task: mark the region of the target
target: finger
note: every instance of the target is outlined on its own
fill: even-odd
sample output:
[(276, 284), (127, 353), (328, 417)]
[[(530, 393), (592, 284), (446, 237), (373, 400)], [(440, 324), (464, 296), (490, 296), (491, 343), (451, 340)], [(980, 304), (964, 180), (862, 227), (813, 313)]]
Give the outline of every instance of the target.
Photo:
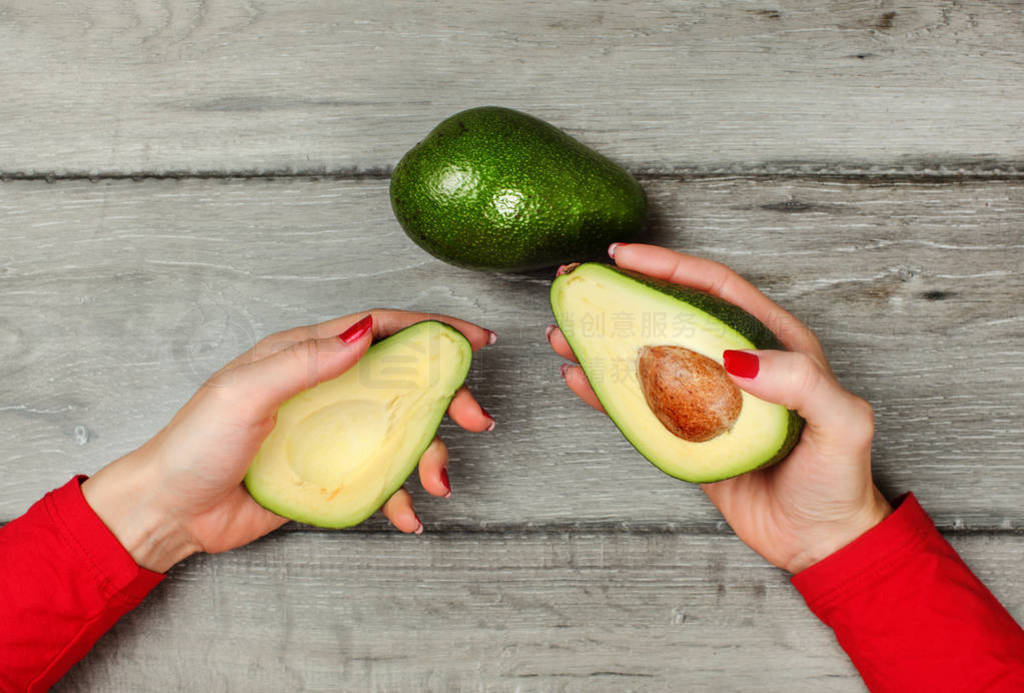
[(407, 533), (423, 534), (423, 526), (413, 509), (412, 496), (404, 489), (398, 489), (382, 507), (381, 511), (398, 530)]
[(561, 371), (562, 376), (570, 390), (571, 390), (586, 403), (598, 411), (604, 413), (605, 411), (596, 394), (593, 390), (580, 366), (567, 364), (562, 364)]
[(807, 353), (823, 364), (828, 364), (821, 346), (812, 331), (794, 316), (773, 302), (753, 285), (726, 265), (709, 260), (683, 254), (661, 247), (643, 244), (613, 244), (614, 260), (617, 266), (640, 272), (646, 275), (699, 289), (720, 297), (746, 310), (768, 327), (788, 349)]
[(280, 405), (295, 394), (341, 374), (354, 365), (366, 351), (371, 342), (372, 319), (368, 316), (338, 335), (299, 342), (268, 357), (221, 372), (207, 383), (208, 390), (230, 398), (233, 410), (241, 423), (256, 424), (274, 415)]
[(763, 400), (779, 404), (796, 411), (806, 420), (809, 431), (813, 434), (827, 434), (830, 440), (845, 440), (851, 446), (869, 444), (873, 433), (873, 415), (867, 402), (844, 389), (819, 363), (804, 353), (769, 350), (753, 351), (729, 351), (722, 354), (726, 370), (739, 387)]
[(280, 516), (261, 506), (255, 501), (242, 484), (239, 484), (224, 502), (224, 508), (228, 511), (225, 516), (230, 517), (233, 525), (246, 528), (246, 533), (252, 533), (255, 537), (263, 536), (279, 528), (288, 522), (287, 518)]
[(436, 320), (450, 325), (461, 332), (470, 342), (474, 350), (495, 342), (498, 336), (493, 332), (473, 323), (443, 314), (386, 309), (372, 309), (372, 310), (333, 319), (314, 325), (290, 329), (272, 336), (271, 342), (285, 342), (314, 337), (321, 337), (338, 333), (368, 314), (372, 315), (374, 339), (380, 339), (388, 336), (413, 324), (427, 320)]
[(495, 420), (475, 399), (467, 387), (462, 386), (456, 392), (448, 408), (448, 414), (460, 427), (472, 432), (492, 431), (495, 427)]
[(578, 360), (560, 329), (554, 325), (549, 325), (546, 329), (546, 337), (553, 350), (560, 356), (564, 358), (578, 363)]
[(377, 338), (385, 337), (413, 324), (427, 320), (436, 320), (447, 324), (453, 327), (463, 334), (471, 344), (474, 351), (497, 341), (497, 334), (474, 323), (443, 314), (414, 312), (398, 310), (376, 309), (372, 311), (374, 319), (374, 333)]
[(451, 497), (451, 490), (447, 470), (449, 459), (448, 449), (444, 443), (439, 437), (435, 437), (431, 443), (424, 452), (419, 461), (418, 468), (421, 483), (425, 490), (432, 495), (442, 497)]
[(229, 370), (238, 365), (259, 360), (304, 341), (324, 338), (338, 334), (368, 315), (372, 315), (374, 339), (380, 339), (411, 325), (426, 320), (437, 320), (455, 327), (469, 340), (474, 351), (497, 341), (497, 335), (491, 331), (469, 322), (448, 315), (385, 309), (374, 309), (332, 319), (321, 323), (291, 328), (265, 337), (250, 349), (229, 362), (221, 371)]

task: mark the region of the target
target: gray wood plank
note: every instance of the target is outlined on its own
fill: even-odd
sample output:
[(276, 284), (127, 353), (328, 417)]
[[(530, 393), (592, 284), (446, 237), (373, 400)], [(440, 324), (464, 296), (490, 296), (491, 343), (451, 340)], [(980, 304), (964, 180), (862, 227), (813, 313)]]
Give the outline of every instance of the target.
[[(864, 686), (829, 630), (812, 615), (782, 572), (768, 566), (732, 537), (621, 534), (553, 533), (409, 538), (316, 533), (275, 535), (254, 546), (224, 555), (195, 557), (172, 571), (171, 577), (73, 669), (57, 690), (350, 691), (862, 691)], [(955, 538), (955, 546), (1018, 620), (1024, 617), (1024, 586), (1017, 577), (1024, 554), (1024, 536)]]
[(725, 2), (680, 3), (664, 0), (624, 3), (590, 3), (574, 1), (384, 2), (301, 0), (164, 0), (156, 2), (13, 0), (0, 9), (0, 173), (7, 175), (378, 170), (389, 167), (439, 120), (463, 108), (492, 103), (521, 108), (551, 121), (636, 170), (701, 172), (812, 171), (1023, 174), (1024, 146), (1020, 137), (1024, 107), (1024, 19), (1015, 0), (979, 3), (867, 0), (815, 3), (786, 0), (765, 4)]
[[(91, 472), (152, 436), (209, 373), (266, 333), (376, 305), (447, 312), (481, 322), (500, 333), (500, 342), (478, 354), (469, 382), (500, 424), (492, 434), (472, 435), (444, 425), (452, 453), (453, 499), (420, 502), (427, 529), (539, 526), (720, 528), (720, 519), (695, 487), (673, 480), (646, 463), (605, 419), (573, 399), (558, 378), (559, 360), (542, 339), (548, 321), (547, 275), (496, 275), (452, 268), (425, 255), (402, 234), (388, 208), (387, 181), (277, 180), (0, 183), (0, 455), (5, 473), (0, 519), (9, 519), (74, 472)], [(684, 182), (659, 179), (646, 182), (656, 214), (654, 240), (732, 264), (819, 331), (843, 382), (873, 402), (879, 414), (874, 466), (890, 494), (913, 489), (943, 528), (1018, 529), (1024, 527), (1021, 447), (1024, 440), (1024, 319), (1020, 300), (1024, 290), (1024, 185), (995, 182), (946, 185), (722, 178)]]

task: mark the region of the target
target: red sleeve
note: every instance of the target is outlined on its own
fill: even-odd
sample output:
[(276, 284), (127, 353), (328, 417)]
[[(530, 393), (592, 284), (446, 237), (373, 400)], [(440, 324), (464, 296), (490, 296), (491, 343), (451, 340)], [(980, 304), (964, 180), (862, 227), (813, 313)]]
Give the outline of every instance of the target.
[(33, 505), (26, 514), (0, 528), (0, 687), (5, 691), (43, 691), (51, 686), (125, 613), (135, 607), (165, 576), (140, 568), (85, 501), (79, 484), (86, 477), (77, 477)]
[(841, 550), (794, 576), (792, 580), (813, 612), (835, 631), (837, 638), (871, 691), (1024, 691), (1024, 632), (1000, 603), (975, 576), (941, 535), (914, 497), (910, 493), (887, 519)]

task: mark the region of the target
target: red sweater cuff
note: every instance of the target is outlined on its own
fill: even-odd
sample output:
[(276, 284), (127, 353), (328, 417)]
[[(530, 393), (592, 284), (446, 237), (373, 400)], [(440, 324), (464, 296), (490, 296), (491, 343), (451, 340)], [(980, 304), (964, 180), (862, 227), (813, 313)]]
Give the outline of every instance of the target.
[(46, 691), (74, 662), (78, 661), (121, 615), (135, 607), (164, 576), (140, 567), (87, 503), (80, 487), (82, 476), (51, 492), (20, 517), (0, 528), (0, 583), (0, 653), (0, 690)]
[(894, 503), (895, 509), (887, 518), (845, 547), (791, 577), (792, 584), (800, 591), (810, 608), (817, 614), (839, 601), (870, 587), (887, 573), (898, 568), (903, 557), (938, 530), (911, 492), (897, 498)]
[(81, 489), (81, 484), (87, 477), (80, 474), (63, 486), (47, 494), (43, 500), (46, 510), (54, 522), (64, 530), (64, 535), (72, 549), (79, 553), (83, 565), (88, 566), (108, 598), (122, 600), (133, 608), (166, 576), (138, 566), (131, 556), (88, 504)]
[(815, 614), (835, 631), (836, 637), (872, 691), (899, 692), (1024, 691), (1024, 632), (943, 538), (914, 497), (908, 494), (889, 517), (842, 549), (794, 576), (792, 581)]

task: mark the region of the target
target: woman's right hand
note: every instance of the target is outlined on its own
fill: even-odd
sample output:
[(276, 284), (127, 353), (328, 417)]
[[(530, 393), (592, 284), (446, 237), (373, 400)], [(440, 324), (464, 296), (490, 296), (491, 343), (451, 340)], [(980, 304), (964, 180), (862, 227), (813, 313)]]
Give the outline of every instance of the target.
[[(831, 554), (879, 523), (892, 509), (872, 481), (870, 454), (874, 429), (872, 407), (864, 400), (843, 389), (834, 376), (817, 338), (806, 326), (725, 265), (645, 244), (613, 244), (608, 251), (619, 267), (707, 291), (747, 310), (772, 330), (789, 351), (766, 350), (725, 353), (724, 362), (735, 384), (753, 395), (797, 411), (807, 421), (800, 440), (787, 459), (777, 465), (701, 487), (742, 541), (773, 564), (794, 574)], [(603, 411), (580, 366), (574, 365), (562, 368), (567, 385), (585, 402)], [(577, 361), (562, 333), (556, 327), (548, 329), (548, 340), (559, 355)]]
[[(81, 485), (86, 500), (139, 565), (160, 573), (197, 550), (215, 554), (249, 543), (287, 522), (255, 502), (241, 482), (259, 447), (275, 425), (278, 407), (297, 393), (335, 377), (354, 366), (375, 339), (382, 339), (414, 323), (429, 319), (440, 320), (461, 331), (476, 351), (494, 341), (494, 332), (450, 316), (383, 309), (362, 312), (270, 335), (217, 371), (174, 416), (169, 424), (141, 447), (106, 466)], [(447, 447), (436, 437), (419, 459), (419, 476), (424, 488), (433, 496), (449, 496)], [(468, 431), (490, 431), (495, 423), (464, 385), (457, 391), (448, 408), (451, 419)], [(399, 488), (382, 507), (383, 514), (402, 532), (422, 532), (408, 491)]]

